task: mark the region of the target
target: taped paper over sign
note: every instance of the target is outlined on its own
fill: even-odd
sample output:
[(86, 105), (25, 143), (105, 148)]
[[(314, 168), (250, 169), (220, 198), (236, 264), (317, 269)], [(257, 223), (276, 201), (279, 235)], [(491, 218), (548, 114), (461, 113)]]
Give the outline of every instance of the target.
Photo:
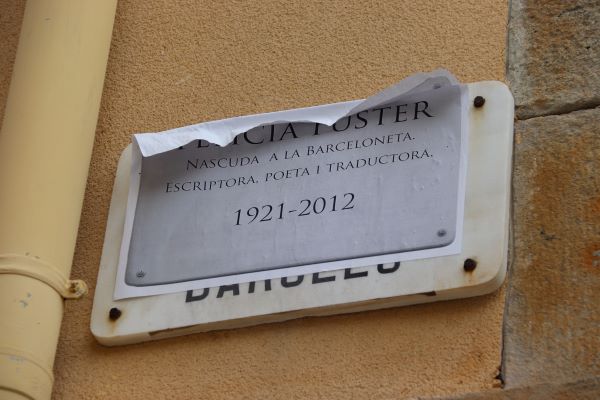
[(126, 217), (114, 295), (116, 299), (160, 294), (372, 265), (382, 263), (458, 254), (461, 248), (467, 146), (466, 89), (447, 71), (439, 70), (431, 73), (414, 75), (368, 99), (208, 122), (158, 133), (134, 135), (132, 170)]

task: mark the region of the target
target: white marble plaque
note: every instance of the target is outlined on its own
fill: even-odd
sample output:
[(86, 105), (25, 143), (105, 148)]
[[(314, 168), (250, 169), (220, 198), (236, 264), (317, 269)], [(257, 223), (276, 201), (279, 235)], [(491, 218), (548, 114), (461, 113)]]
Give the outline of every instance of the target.
[[(510, 201), (511, 164), (514, 103), (508, 88), (500, 82), (480, 82), (467, 85), (467, 103), (463, 102), (468, 118), (467, 152), (468, 164), (466, 174), (464, 212), (462, 227), (455, 228), (429, 215), (423, 217), (427, 222), (415, 228), (420, 236), (405, 244), (393, 236), (385, 243), (370, 243), (365, 235), (357, 235), (357, 252), (380, 251), (388, 246), (397, 253), (380, 256), (384, 261), (354, 266), (355, 259), (341, 260), (335, 270), (320, 270), (269, 278), (196, 287), (194, 283), (216, 278), (203, 278), (183, 269), (179, 273), (190, 281), (173, 284), (163, 283), (163, 278), (153, 278), (157, 284), (148, 286), (132, 286), (135, 297), (115, 299), (114, 294), (119, 282), (125, 282), (125, 269), (120, 269), (123, 245), (127, 240), (129, 213), (132, 206), (132, 193), (140, 188), (139, 175), (132, 174), (139, 166), (136, 151), (129, 146), (122, 155), (117, 171), (92, 311), (91, 330), (100, 342), (107, 345), (120, 345), (218, 329), (226, 329), (309, 316), (320, 316), (474, 296), (491, 292), (500, 286), (506, 274)], [(330, 200), (343, 185), (359, 183), (363, 180), (344, 179), (346, 175), (362, 171), (365, 167), (332, 173), (331, 187), (315, 188), (312, 201), (319, 197)], [(431, 252), (445, 249), (444, 240), (463, 234), (460, 252), (450, 255), (402, 260), (403, 256), (412, 252)], [(263, 204), (240, 195), (232, 209), (223, 205), (224, 212), (218, 216), (232, 231), (236, 226), (236, 209)], [(402, 193), (404, 183), (379, 185), (379, 175), (385, 178), (385, 165), (369, 167), (380, 169), (369, 189), (396, 196), (416, 196)], [(169, 146), (187, 145), (178, 154), (189, 154), (185, 160), (198, 158), (193, 139), (184, 131), (183, 143), (175, 139)], [(431, 183), (436, 189), (427, 198), (442, 198), (447, 202), (454, 202), (449, 187), (435, 183), (435, 177)], [(359, 223), (350, 221), (338, 227), (345, 236), (368, 229)], [(405, 142), (380, 144), (366, 149), (397, 147), (396, 154), (407, 145), (422, 143), (415, 133), (415, 139)], [(137, 290), (164, 288), (173, 285), (180, 291), (139, 297)], [(321, 221), (324, 212), (301, 216), (297, 212), (286, 213), (284, 219)], [(355, 207), (372, 202), (374, 197), (360, 191), (360, 184), (355, 192)], [(349, 131), (329, 134), (334, 143), (356, 140)], [(349, 149), (338, 152), (346, 159), (361, 158), (358, 154), (362, 149)], [(408, 164), (425, 165), (438, 155), (432, 151), (433, 157), (411, 160)], [(323, 254), (297, 254), (307, 261), (320, 260)], [(485, 97), (485, 106), (477, 108), (472, 105), (475, 96)], [(181, 190), (164, 196), (180, 195), (194, 198), (194, 191)], [(404, 166), (391, 164), (388, 169), (402, 176)], [(264, 229), (278, 229), (274, 221), (263, 221)], [(385, 111), (382, 126), (378, 125), (378, 111), (374, 111), (376, 128), (385, 129)], [(336, 198), (336, 211), (329, 212), (329, 216), (357, 210), (339, 210)], [(281, 145), (303, 140), (298, 129), (298, 139), (281, 140)], [(439, 162), (449, 163), (457, 156), (450, 153)], [(256, 273), (231, 269), (232, 276)], [(435, 216), (453, 216), (452, 211), (447, 208)], [(148, 155), (153, 151), (142, 142), (141, 151)], [(157, 227), (166, 238), (168, 225)], [(164, 178), (155, 183), (166, 192)], [(299, 267), (280, 266), (278, 270), (289, 271)], [(284, 179), (290, 182), (299, 182), (306, 177)], [(264, 125), (277, 124), (272, 115)], [(309, 234), (323, 238), (318, 228)], [(453, 173), (441, 171), (447, 179), (452, 179)], [(413, 250), (422, 246), (442, 246), (421, 250)], [(420, 170), (413, 173), (422, 178), (427, 175)], [(246, 228), (258, 223), (244, 220)], [(280, 202), (291, 205), (292, 196)], [(410, 204), (411, 209), (418, 213), (418, 205)], [(406, 131), (398, 122), (398, 132)], [(418, 204), (425, 198), (413, 197)], [(331, 190), (325, 197), (322, 190)], [(441, 229), (447, 230), (445, 234), (437, 233)], [(307, 183), (306, 190), (314, 190)], [(369, 135), (380, 135), (377, 130)], [(392, 114), (392, 127), (396, 117)], [(179, 285), (192, 285), (183, 289)], [(399, 200), (397, 207), (404, 207)]]

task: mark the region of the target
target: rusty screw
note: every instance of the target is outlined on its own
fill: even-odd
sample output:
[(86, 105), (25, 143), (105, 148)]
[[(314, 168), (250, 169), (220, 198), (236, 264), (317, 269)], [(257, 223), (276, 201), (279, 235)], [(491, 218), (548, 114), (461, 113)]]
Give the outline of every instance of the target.
[(474, 103), (473, 103), (475, 108), (482, 108), (485, 103), (485, 98), (481, 96), (476, 96), (474, 99)]
[(472, 272), (477, 266), (477, 261), (476, 261), (473, 259), (469, 258), (464, 261), (463, 267), (466, 272)]
[(115, 307), (114, 307), (110, 309), (109, 314), (109, 319), (112, 321), (116, 321), (122, 314), (121, 310)]

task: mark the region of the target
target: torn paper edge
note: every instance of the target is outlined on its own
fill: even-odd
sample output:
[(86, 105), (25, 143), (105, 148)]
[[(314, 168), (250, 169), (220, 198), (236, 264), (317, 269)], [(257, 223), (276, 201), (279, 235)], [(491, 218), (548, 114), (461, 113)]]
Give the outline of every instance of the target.
[(263, 125), (268, 125), (284, 123), (318, 123), (330, 126), (340, 119), (394, 100), (399, 97), (419, 92), (431, 90), (445, 86), (458, 84), (456, 78), (446, 70), (441, 69), (428, 73), (421, 73), (413, 75), (390, 87), (364, 100), (359, 100), (267, 113), (232, 118), (201, 123), (156, 133), (134, 134), (134, 142), (138, 144), (139, 152), (143, 157), (147, 157), (175, 149), (196, 140), (204, 140), (220, 146), (225, 146), (232, 142), (237, 135)]

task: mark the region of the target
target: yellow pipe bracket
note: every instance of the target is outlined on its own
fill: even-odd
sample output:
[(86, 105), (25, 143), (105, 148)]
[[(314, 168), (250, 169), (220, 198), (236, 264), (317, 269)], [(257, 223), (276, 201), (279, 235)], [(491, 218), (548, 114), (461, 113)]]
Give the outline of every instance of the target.
[(65, 299), (78, 299), (84, 296), (88, 291), (88, 285), (82, 280), (70, 280), (61, 273), (59, 269), (38, 259), (14, 254), (0, 254), (0, 274), (10, 274), (27, 276), (45, 283), (57, 291), (59, 295)]

